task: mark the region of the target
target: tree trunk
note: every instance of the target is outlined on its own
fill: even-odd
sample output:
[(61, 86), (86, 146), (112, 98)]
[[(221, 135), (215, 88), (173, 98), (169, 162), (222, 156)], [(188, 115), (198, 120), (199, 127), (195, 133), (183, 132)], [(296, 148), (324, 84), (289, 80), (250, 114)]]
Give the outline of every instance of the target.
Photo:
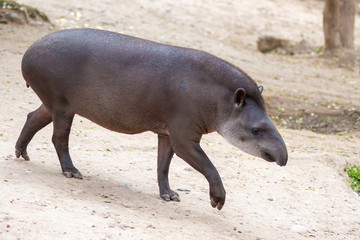
[(340, 37), (339, 24), (339, 1), (337, 0), (326, 0), (323, 15), (323, 23), (325, 42), (325, 48), (329, 50), (329, 49), (333, 49), (341, 47)]
[(354, 48), (354, 37), (355, 17), (357, 4), (357, 0), (340, 0), (340, 17), (339, 21), (340, 25), (340, 35), (342, 46), (342, 47), (349, 48)]
[(323, 15), (323, 23), (325, 42), (325, 48), (328, 50), (332, 50), (338, 48), (354, 48), (354, 28), (355, 24), (356, 4), (357, 6), (356, 0), (326, 0)]

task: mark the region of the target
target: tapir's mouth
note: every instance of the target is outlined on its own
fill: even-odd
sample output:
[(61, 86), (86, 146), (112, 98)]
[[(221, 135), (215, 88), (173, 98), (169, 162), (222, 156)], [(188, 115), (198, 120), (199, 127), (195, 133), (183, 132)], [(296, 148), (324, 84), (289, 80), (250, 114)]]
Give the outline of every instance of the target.
[(269, 162), (275, 162), (276, 161), (272, 156), (272, 155), (266, 152), (264, 153), (262, 153), (261, 156), (262, 158)]
[(285, 166), (287, 162), (287, 158), (285, 159), (281, 159), (283, 158), (278, 159), (278, 160), (270, 154), (266, 152), (264, 153), (263, 154), (262, 152), (261, 157), (264, 159), (269, 162), (276, 162), (277, 164), (277, 165), (281, 166)]

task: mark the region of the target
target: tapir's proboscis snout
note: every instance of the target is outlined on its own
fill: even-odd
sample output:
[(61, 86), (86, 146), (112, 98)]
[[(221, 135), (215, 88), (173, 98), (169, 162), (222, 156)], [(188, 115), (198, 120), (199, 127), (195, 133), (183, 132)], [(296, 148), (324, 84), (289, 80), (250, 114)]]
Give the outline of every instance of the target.
[(260, 157), (270, 162), (276, 162), (277, 165), (281, 166), (285, 166), (287, 162), (288, 156), (287, 149), (285, 143), (280, 134), (276, 128), (273, 124), (270, 119), (267, 120), (269, 129), (267, 132), (268, 136), (263, 136), (265, 141), (259, 141), (260, 149), (261, 149), (261, 153)]
[(52, 122), (54, 127), (52, 139), (59, 159), (63, 174), (67, 177), (82, 179), (82, 174), (75, 167), (70, 156), (68, 143), (72, 122), (75, 114), (82, 116), (106, 128), (117, 132), (131, 134), (152, 131), (158, 135), (157, 174), (160, 197), (166, 201), (180, 201), (179, 194), (170, 188), (168, 177), (169, 167), (174, 153), (206, 177), (209, 183), (210, 202), (212, 206), (220, 210), (225, 203), (226, 193), (219, 174), (210, 160), (200, 146), (201, 135), (216, 131), (226, 138), (229, 142), (248, 153), (276, 163), (281, 166), (286, 166), (288, 156), (284, 141), (266, 113), (262, 95), (263, 87), (258, 85), (243, 71), (229, 63), (203, 51), (167, 45), (107, 31), (88, 29), (73, 29), (52, 33), (35, 42), (25, 53), (22, 62), (22, 73), (27, 85), (31, 87), (43, 103), (39, 108), (29, 114), (15, 147), (15, 156), (30, 160), (27, 150), (27, 146), (35, 134), (41, 129)]
[(276, 162), (277, 165), (281, 166), (285, 166), (287, 162), (288, 156), (287, 149), (283, 140), (281, 139), (283, 138), (277, 138), (275, 141), (268, 145), (272, 145), (268, 147), (262, 152), (261, 156), (260, 157), (270, 162)]

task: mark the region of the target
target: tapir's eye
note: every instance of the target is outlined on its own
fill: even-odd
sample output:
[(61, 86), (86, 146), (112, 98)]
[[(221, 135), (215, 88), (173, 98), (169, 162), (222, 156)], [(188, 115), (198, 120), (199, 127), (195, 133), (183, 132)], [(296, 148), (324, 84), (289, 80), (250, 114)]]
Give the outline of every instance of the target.
[(256, 135), (258, 134), (260, 130), (257, 128), (253, 128), (252, 131), (253, 134)]

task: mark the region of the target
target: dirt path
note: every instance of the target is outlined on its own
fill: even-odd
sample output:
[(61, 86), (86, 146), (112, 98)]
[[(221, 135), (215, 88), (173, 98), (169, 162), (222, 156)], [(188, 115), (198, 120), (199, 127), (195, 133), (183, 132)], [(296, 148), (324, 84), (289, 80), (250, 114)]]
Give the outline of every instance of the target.
[[(265, 86), (264, 95), (271, 114), (331, 114), (343, 109), (359, 110), (360, 100), (359, 90), (360, 86), (358, 69), (335, 68), (330, 60), (311, 55), (286, 56), (271, 54), (264, 55), (256, 51), (256, 41), (259, 36), (268, 34), (297, 41), (305, 38), (313, 47), (322, 45), (321, 23), (322, 1), (308, 1), (260, 0), (255, 7), (253, 1), (168, 1), (118, 1), (114, 0), (77, 2), (66, 0), (58, 1), (22, 0), (27, 4), (37, 7), (46, 12), (57, 28), (50, 30), (46, 27), (0, 25), (0, 235), (0, 239), (286, 239), (360, 239), (360, 199), (348, 185), (344, 167), (348, 164), (359, 163), (360, 130), (348, 133), (324, 135), (304, 130), (286, 130), (286, 118), (281, 131), (289, 150), (288, 166), (282, 168), (250, 156), (233, 147), (217, 134), (204, 136), (202, 146), (219, 171), (227, 191), (227, 201), (222, 211), (211, 208), (208, 197), (208, 184), (203, 176), (193, 170), (179, 158), (175, 157), (170, 169), (170, 183), (173, 189), (181, 188), (191, 191), (180, 191), (181, 203), (164, 203), (158, 196), (156, 177), (156, 135), (151, 133), (129, 136), (108, 131), (80, 117), (75, 118), (72, 130), (70, 146), (74, 163), (84, 176), (84, 181), (63, 178), (51, 140), (52, 125), (37, 134), (29, 147), (30, 163), (14, 158), (13, 148), (28, 113), (38, 107), (40, 102), (31, 89), (27, 89), (21, 76), (20, 65), (22, 54), (33, 41), (50, 32), (64, 28), (81, 27), (103, 28), (166, 43), (205, 50), (231, 62), (245, 70), (258, 82)], [(357, 24), (355, 45), (360, 47), (360, 24)], [(302, 234), (292, 231), (297, 224), (305, 227), (306, 232)]]

